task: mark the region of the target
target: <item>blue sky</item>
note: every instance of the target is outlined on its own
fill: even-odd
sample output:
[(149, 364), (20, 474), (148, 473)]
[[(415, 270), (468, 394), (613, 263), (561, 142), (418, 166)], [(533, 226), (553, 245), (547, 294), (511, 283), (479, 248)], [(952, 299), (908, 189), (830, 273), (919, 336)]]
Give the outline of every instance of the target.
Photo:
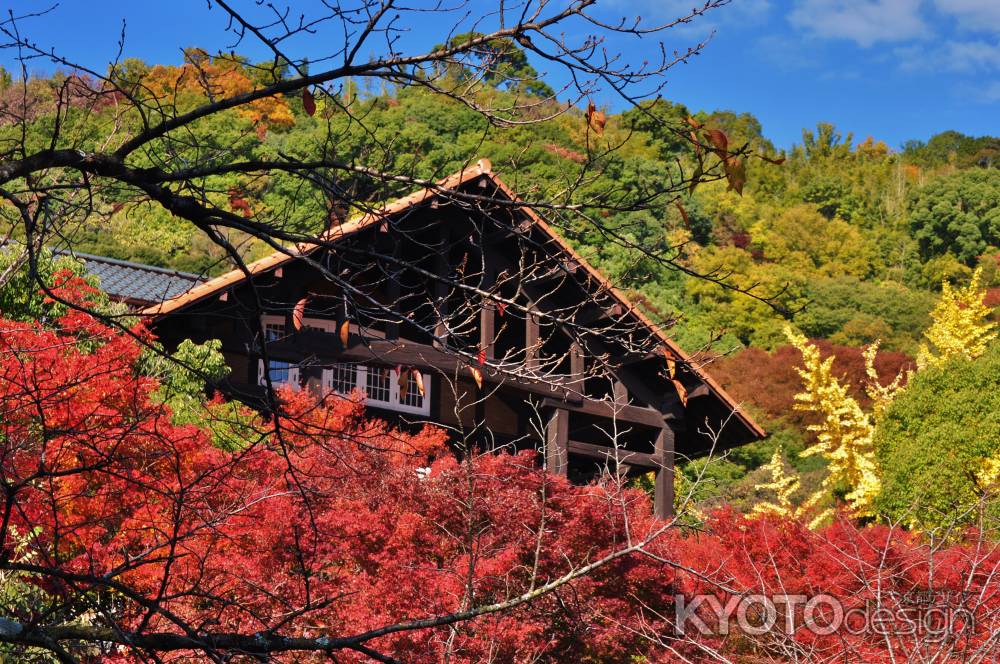
[[(754, 113), (762, 122), (766, 135), (782, 148), (800, 140), (802, 128), (827, 120), (860, 140), (870, 135), (895, 147), (910, 138), (925, 139), (948, 128), (974, 135), (1000, 134), (1000, 0), (733, 0), (731, 4), (668, 34), (668, 48), (681, 48), (715, 33), (706, 51), (687, 65), (672, 69), (664, 95), (697, 110), (723, 108)], [(101, 70), (115, 57), (123, 18), (126, 24), (125, 54), (154, 62), (180, 62), (180, 47), (194, 45), (228, 49), (224, 17), (204, 0), (173, 0), (169, 3), (115, 0), (67, 0), (43, 17), (22, 20), (19, 27), (41, 46), (54, 47), (67, 58)], [(700, 0), (604, 0), (600, 15), (608, 19), (640, 15), (648, 22), (667, 20), (698, 4)], [(415, 45), (442, 41), (441, 19), (420, 18), (406, 39)], [(626, 57), (641, 62), (644, 48), (655, 48), (655, 43), (611, 40), (609, 49), (628, 47)], [(323, 31), (301, 45), (306, 54), (319, 53), (318, 46), (337, 36)], [(50, 3), (18, 1), (7, 4), (17, 13), (45, 9)], [(295, 10), (315, 7), (315, 0), (296, 0)], [(51, 64), (36, 60), (31, 69), (50, 72)], [(12, 52), (2, 50), (0, 63), (10, 68)], [(473, 9), (492, 7), (488, 0), (471, 0)], [(608, 94), (596, 99), (615, 108), (619, 104)], [(252, 57), (263, 57), (263, 51), (240, 47)], [(548, 71), (556, 88), (560, 77)]]

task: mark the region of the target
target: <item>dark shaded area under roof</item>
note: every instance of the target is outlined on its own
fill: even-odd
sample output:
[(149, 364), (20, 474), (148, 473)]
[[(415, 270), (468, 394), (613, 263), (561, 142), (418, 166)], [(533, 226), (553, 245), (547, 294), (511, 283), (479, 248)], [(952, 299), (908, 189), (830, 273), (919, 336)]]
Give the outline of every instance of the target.
[(100, 280), (100, 288), (112, 298), (136, 306), (148, 306), (180, 295), (206, 280), (203, 276), (159, 267), (84, 253), (55, 250), (57, 254), (74, 257), (82, 261), (88, 273), (97, 276)]

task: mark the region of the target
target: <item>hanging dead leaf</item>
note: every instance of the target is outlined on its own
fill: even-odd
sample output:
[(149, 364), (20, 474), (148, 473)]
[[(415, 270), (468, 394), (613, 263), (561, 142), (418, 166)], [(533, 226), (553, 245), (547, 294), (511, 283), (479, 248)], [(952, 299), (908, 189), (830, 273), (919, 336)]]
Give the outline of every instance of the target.
[(691, 231), (691, 225), (689, 217), (687, 211), (679, 200), (675, 200), (675, 204), (679, 211), (681, 215), (684, 224), (687, 230)]
[(416, 386), (421, 397), (425, 397), (426, 393), (424, 381), (423, 377), (422, 372), (417, 369), (413, 369), (413, 375)]
[(718, 152), (723, 154), (727, 152), (728, 148), (728, 137), (722, 130), (716, 129), (710, 129), (705, 132), (710, 143), (715, 147)]
[(688, 134), (691, 141), (694, 147), (696, 155), (700, 159), (702, 155), (703, 151), (701, 143), (698, 138), (697, 134), (693, 131), (690, 131)]
[(297, 332), (301, 331), (303, 324), (306, 304), (308, 300), (308, 295), (299, 300), (295, 305), (292, 312), (292, 327)]
[(479, 368), (475, 367), (471, 367), (470, 370), (478, 388), (482, 390), (483, 384), (483, 377), (482, 373)]
[(674, 379), (676, 376), (676, 361), (673, 359), (668, 357), (667, 361), (667, 365), (668, 373), (669, 378)]
[(697, 130), (702, 128), (703, 124), (698, 121), (691, 116), (687, 116), (685, 120), (689, 126)]
[(397, 382), (399, 390), (399, 397), (400, 401), (405, 400), (408, 393), (410, 372), (408, 370), (404, 370), (401, 368), (397, 370), (398, 374)]
[(595, 134), (600, 135), (604, 133), (606, 122), (606, 116), (604, 112), (597, 110), (592, 100), (588, 105), (586, 117), (588, 125)]
[(312, 116), (316, 113), (316, 105), (315, 98), (307, 86), (302, 92), (302, 97), (303, 107), (308, 116)]
[(339, 335), (342, 346), (346, 348), (349, 344), (350, 334), (350, 320), (346, 320), (341, 323), (339, 331)]
[(783, 157), (771, 158), (762, 155), (758, 155), (762, 160), (775, 165), (782, 165), (786, 161), (786, 157), (782, 156)]
[(497, 309), (498, 315), (502, 318), (504, 315), (507, 307), (506, 303), (502, 302), (498, 302), (497, 305)]
[(728, 183), (729, 190), (735, 190), (738, 194), (742, 195), (743, 188), (746, 182), (746, 170), (744, 161), (738, 157), (730, 157), (724, 161), (725, 172)]
[(256, 126), (256, 135), (259, 141), (263, 142), (266, 138), (268, 126), (263, 122), (259, 122)]
[(673, 378), (672, 382), (674, 385), (682, 405), (686, 407), (688, 400), (688, 394), (687, 390), (679, 380)]

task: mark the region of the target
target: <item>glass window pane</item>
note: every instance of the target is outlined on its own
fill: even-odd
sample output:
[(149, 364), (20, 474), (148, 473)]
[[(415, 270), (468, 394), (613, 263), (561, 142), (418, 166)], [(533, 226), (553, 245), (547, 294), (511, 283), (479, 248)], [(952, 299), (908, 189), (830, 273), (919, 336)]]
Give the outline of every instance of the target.
[(370, 400), (388, 403), (390, 400), (390, 376), (391, 372), (388, 368), (376, 367), (369, 367), (367, 373), (367, 379), (366, 383), (367, 396)]

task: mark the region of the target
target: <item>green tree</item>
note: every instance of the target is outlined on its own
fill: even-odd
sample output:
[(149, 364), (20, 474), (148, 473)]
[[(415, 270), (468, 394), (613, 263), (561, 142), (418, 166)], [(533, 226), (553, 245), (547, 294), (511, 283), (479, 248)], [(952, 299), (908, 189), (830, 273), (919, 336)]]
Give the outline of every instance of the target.
[(973, 169), (934, 180), (913, 195), (910, 204), (910, 224), (912, 232), (918, 241), (924, 259), (950, 252), (967, 265), (974, 265), (978, 257), (990, 247), (1000, 245), (1000, 171)]
[[(502, 38), (489, 41), (477, 47), (468, 56), (476, 61), (472, 70), (462, 64), (452, 63), (453, 72), (464, 78), (470, 77), (474, 70), (483, 82), (494, 87), (515, 89), (540, 97), (553, 97), (555, 93), (550, 86), (540, 80), (538, 73), (528, 61), (526, 53), (512, 39)], [(449, 46), (459, 45), (484, 36), (477, 32), (467, 32), (455, 36), (447, 42)]]
[[(0, 288), (0, 315), (11, 320), (46, 322), (56, 319), (65, 312), (65, 306), (49, 297), (38, 285), (39, 280), (51, 288), (57, 281), (57, 275), (79, 277), (96, 289), (99, 285), (98, 279), (87, 274), (82, 262), (66, 255), (53, 255), (48, 249), (35, 254), (35, 270), (36, 278), (32, 278), (30, 266), (18, 250), (0, 251), (0, 274), (7, 276)], [(99, 310), (108, 311), (116, 308), (102, 292), (94, 292), (91, 299)]]
[(994, 344), (986, 354), (975, 360), (957, 358), (946, 364), (917, 372), (908, 385), (893, 401), (878, 421), (874, 437), (877, 461), (883, 488), (876, 500), (876, 508), (886, 518), (926, 529), (975, 522), (982, 506), (989, 517), (997, 517), (997, 502), (987, 494), (996, 478), (986, 478), (992, 463), (1000, 456), (1000, 345)]
[(789, 209), (768, 224), (765, 234), (760, 240), (768, 259), (794, 269), (803, 269), (832, 277), (848, 275), (862, 278), (871, 274), (875, 260), (875, 247), (858, 228), (841, 219), (828, 219), (810, 205), (799, 205)]

